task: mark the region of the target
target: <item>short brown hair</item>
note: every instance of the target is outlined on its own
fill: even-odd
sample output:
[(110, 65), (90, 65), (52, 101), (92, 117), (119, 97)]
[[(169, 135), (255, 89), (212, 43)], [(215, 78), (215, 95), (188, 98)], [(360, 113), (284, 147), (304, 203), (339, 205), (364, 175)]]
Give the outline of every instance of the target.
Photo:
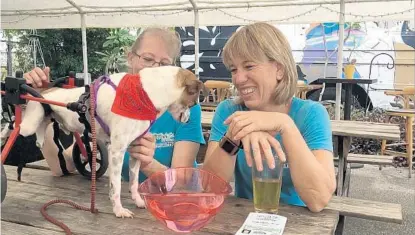
[(180, 52), (182, 44), (180, 37), (180, 35), (174, 30), (167, 28), (154, 27), (150, 27), (148, 28), (147, 28), (143, 31), (141, 33), (136, 40), (132, 47), (132, 51), (136, 51), (140, 49), (141, 42), (145, 36), (150, 35), (155, 35), (161, 38), (165, 43), (168, 49), (168, 53), (172, 60), (175, 61), (180, 54)]
[(283, 77), (277, 86), (273, 97), (275, 104), (286, 104), (295, 94), (297, 87), (297, 83), (298, 77), (296, 69), (296, 65), (293, 57), (290, 45), (288, 41), (281, 31), (274, 26), (267, 23), (260, 22), (248, 25), (241, 28), (230, 37), (223, 49), (223, 64), (229, 69), (234, 58), (239, 58), (254, 62), (261, 63), (268, 61), (275, 61), (283, 67), (284, 73)]

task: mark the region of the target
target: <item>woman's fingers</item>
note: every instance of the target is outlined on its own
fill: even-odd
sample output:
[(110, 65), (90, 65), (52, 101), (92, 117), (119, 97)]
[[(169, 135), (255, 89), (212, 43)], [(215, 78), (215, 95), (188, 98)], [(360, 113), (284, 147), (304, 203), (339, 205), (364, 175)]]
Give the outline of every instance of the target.
[(145, 139), (151, 142), (155, 142), (155, 139), (153, 135), (149, 132), (147, 132), (143, 137), (142, 135), (142, 139)]
[(268, 136), (268, 140), (272, 147), (275, 151), (278, 157), (282, 162), (286, 162), (286, 158), (285, 154), (282, 149), (281, 144), (272, 136)]
[(128, 148), (129, 153), (136, 153), (145, 155), (149, 156), (153, 155), (153, 149), (142, 145), (138, 145), (140, 146), (135, 146)]
[(138, 153), (130, 153), (130, 157), (132, 157), (140, 161), (141, 162), (141, 166), (139, 167), (143, 167), (146, 166), (152, 162), (153, 160), (153, 158), (152, 158), (147, 155), (142, 154)]
[(246, 137), (241, 140), (244, 147), (243, 148), (244, 151), (247, 164), (250, 167), (252, 167), (252, 159), (250, 141), (249, 136)]
[(41, 68), (37, 67), (31, 71), (27, 73), (24, 74), (24, 78), (25, 78), (27, 83), (32, 85), (34, 88), (41, 87), (42, 85), (42, 81), (48, 81), (49, 79), (49, 74), (50, 70), (49, 67), (46, 67), (43, 71)]
[(255, 131), (259, 131), (255, 129), (255, 126), (256, 125), (248, 120), (244, 123), (240, 125), (243, 126), (233, 135), (235, 140), (239, 140), (245, 136)]
[(233, 120), (245, 112), (238, 111), (236, 112), (235, 112), (228, 117), (224, 122), (225, 125), (229, 125)]
[(260, 145), (262, 149), (262, 153), (264, 154), (263, 158), (264, 157), (266, 161), (268, 166), (270, 169), (274, 169), (275, 167), (275, 163), (273, 154), (271, 149), (270, 144), (267, 138), (265, 137), (264, 137), (260, 139)]
[(259, 144), (259, 139), (258, 135), (252, 135), (250, 139), (253, 156), (256, 167), (258, 171), (262, 171), (263, 169), (261, 153), (261, 148)]

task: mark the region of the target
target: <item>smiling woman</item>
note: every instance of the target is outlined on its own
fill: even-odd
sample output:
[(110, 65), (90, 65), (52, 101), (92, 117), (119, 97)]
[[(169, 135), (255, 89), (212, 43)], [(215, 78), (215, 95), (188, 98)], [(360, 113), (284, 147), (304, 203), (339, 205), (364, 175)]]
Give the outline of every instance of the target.
[(332, 139), (330, 121), (326, 109), (319, 103), (294, 97), (296, 91), (297, 75), (295, 64), (288, 41), (282, 33), (274, 26), (264, 23), (255, 23), (244, 27), (239, 30), (229, 39), (224, 48), (223, 55), (223, 61), (225, 65), (232, 73), (232, 81), (238, 91), (239, 97), (235, 100), (225, 100), (218, 105), (212, 122), (211, 133), (203, 168), (213, 172), (229, 181), (235, 173), (235, 196), (246, 198), (253, 198), (253, 193), (251, 169), (254, 161), (257, 169), (261, 170), (263, 164), (268, 163), (272, 169), (275, 164), (272, 151), (276, 152), (281, 161), (287, 161), (287, 166), (283, 170), (280, 202), (300, 206), (306, 206), (312, 211), (316, 212), (322, 210), (328, 203), (335, 189), (335, 175), (334, 171)]

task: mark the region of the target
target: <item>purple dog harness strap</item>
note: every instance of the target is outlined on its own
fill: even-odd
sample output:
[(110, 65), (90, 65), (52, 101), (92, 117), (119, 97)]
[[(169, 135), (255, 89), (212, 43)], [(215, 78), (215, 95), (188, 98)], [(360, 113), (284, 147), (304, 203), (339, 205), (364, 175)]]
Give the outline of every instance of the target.
[[(107, 135), (110, 135), (110, 131), (108, 125), (101, 119), (97, 113), (97, 95), (98, 91), (101, 86), (101, 85), (105, 84), (105, 83), (109, 85), (115, 90), (117, 89), (117, 87), (111, 80), (107, 75), (103, 75), (94, 81), (93, 84), (91, 91), (92, 92), (94, 92), (94, 100), (95, 114), (95, 118), (102, 128), (103, 128)], [(140, 138), (147, 133), (154, 122), (154, 120), (150, 120), (150, 126), (137, 138)]]

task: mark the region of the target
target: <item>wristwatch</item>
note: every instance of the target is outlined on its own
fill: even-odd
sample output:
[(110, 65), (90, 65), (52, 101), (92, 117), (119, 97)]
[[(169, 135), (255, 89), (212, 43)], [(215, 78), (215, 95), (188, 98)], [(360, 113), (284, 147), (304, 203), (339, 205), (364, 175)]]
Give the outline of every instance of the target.
[(239, 149), (243, 149), (242, 140), (239, 145), (236, 144), (230, 139), (226, 136), (224, 135), (221, 140), (220, 139), (219, 145), (224, 151), (231, 155), (235, 155), (239, 150)]

